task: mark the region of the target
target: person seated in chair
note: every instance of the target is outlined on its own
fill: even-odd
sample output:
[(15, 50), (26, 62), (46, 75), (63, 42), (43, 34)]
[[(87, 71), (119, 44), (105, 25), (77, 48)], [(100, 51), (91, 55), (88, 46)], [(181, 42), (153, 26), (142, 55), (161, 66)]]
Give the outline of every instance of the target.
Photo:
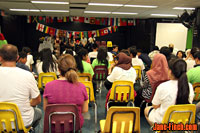
[(15, 103), (18, 107), (20, 111), (25, 127), (27, 128), (31, 126), (34, 128), (37, 126), (42, 116), (42, 113), (40, 109), (35, 107), (36, 105), (40, 104), (41, 100), (41, 96), (34, 77), (32, 73), (17, 67), (16, 66), (16, 61), (18, 57), (18, 50), (16, 46), (9, 44), (7, 45), (3, 45), (3, 46), (0, 50), (0, 61), (2, 64), (2, 66), (0, 66), (0, 94), (1, 94), (0, 98), (0, 102), (8, 102)]
[(25, 64), (27, 60), (27, 54), (24, 52), (20, 52), (19, 55), (19, 57), (16, 64), (16, 67), (18, 67), (28, 71), (30, 71), (29, 67), (26, 65)]

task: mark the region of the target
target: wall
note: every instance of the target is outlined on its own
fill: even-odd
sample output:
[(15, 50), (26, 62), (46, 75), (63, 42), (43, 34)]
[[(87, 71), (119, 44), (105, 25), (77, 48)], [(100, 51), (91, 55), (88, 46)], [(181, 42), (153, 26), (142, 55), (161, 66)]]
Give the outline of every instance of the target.
[[(125, 48), (125, 49), (133, 45), (134, 45), (138, 48), (143, 50), (145, 52), (149, 52), (153, 45), (155, 45), (155, 39), (156, 23), (162, 20), (158, 19), (148, 19), (144, 20), (142, 19), (138, 19), (140, 20), (136, 20), (136, 26), (127, 26), (119, 27), (118, 32), (114, 33), (104, 36), (96, 38), (96, 40), (105, 41), (113, 41), (113, 43), (119, 45), (120, 50)], [(40, 37), (45, 36), (45, 34), (38, 31), (36, 31), (36, 23), (33, 23), (29, 24), (25, 21), (27, 21), (26, 16), (11, 16), (7, 15), (9, 16), (5, 16), (0, 19), (0, 23), (2, 28), (2, 32), (5, 36), (9, 43), (19, 46), (18, 47), (20, 51), (23, 46), (27, 46), (30, 47), (33, 51), (37, 51), (39, 43), (38, 40)], [(82, 23), (78, 23), (72, 22), (74, 23), (56, 23), (48, 24), (48, 26), (53, 26), (51, 27), (67, 30), (80, 31), (93, 30), (100, 29), (105, 27), (107, 26), (97, 25), (93, 25)]]

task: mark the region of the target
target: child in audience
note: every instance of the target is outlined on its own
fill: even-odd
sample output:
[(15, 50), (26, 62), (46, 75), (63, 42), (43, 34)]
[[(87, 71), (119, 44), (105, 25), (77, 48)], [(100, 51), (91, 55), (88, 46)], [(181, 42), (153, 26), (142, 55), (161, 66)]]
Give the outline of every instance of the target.
[(31, 54), (31, 49), (28, 47), (23, 47), (22, 52), (25, 52), (27, 55), (27, 59), (26, 64), (29, 68), (32, 73), (32, 66), (34, 63), (33, 56)]
[(27, 60), (27, 54), (24, 52), (20, 52), (19, 55), (19, 57), (16, 64), (16, 67), (18, 67), (28, 71), (30, 71), (29, 67), (26, 65), (25, 64)]
[(186, 74), (187, 66), (185, 61), (181, 59), (171, 59), (169, 63), (169, 76), (170, 80), (159, 85), (152, 101), (153, 106), (145, 108), (145, 116), (147, 120), (151, 126), (156, 122), (157, 123), (161, 123), (165, 113), (169, 106), (173, 105), (184, 104), (191, 104), (193, 100), (194, 94), (193, 88), (192, 86), (188, 81)]
[(51, 72), (55, 72), (58, 76), (59, 74), (59, 73), (58, 69), (57, 64), (54, 60), (52, 56), (51, 50), (48, 48), (44, 49), (43, 48), (41, 55), (41, 62), (38, 62), (36, 65), (37, 70), (38, 74), (42, 73), (43, 71), (44, 73)]
[(43, 103), (44, 111), (45, 111), (47, 105), (50, 104), (76, 104), (78, 108), (79, 112), (80, 122), (82, 128), (84, 120), (82, 114), (83, 113), (88, 111), (88, 95), (85, 86), (81, 83), (78, 82), (78, 76), (76, 70), (76, 63), (74, 57), (68, 54), (61, 56), (58, 61), (58, 66), (60, 73), (60, 78), (57, 80), (52, 81), (46, 84), (43, 97), (44, 97)]

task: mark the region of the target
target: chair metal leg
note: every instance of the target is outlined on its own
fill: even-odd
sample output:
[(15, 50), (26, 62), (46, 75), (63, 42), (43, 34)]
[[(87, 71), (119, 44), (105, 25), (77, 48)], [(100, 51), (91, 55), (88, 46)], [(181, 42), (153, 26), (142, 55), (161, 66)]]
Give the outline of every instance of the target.
[(140, 105), (140, 109), (142, 106), (145, 102), (145, 100), (143, 100)]
[(98, 132), (97, 129), (97, 117), (98, 119), (97, 114), (97, 105), (94, 101), (94, 105), (95, 111), (94, 109), (95, 115), (95, 133)]

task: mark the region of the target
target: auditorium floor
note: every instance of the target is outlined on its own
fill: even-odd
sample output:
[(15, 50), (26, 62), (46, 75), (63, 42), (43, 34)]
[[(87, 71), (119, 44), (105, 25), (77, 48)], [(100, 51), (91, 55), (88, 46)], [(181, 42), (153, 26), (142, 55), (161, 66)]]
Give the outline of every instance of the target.
[[(102, 88), (101, 94), (97, 94), (96, 102), (97, 102), (98, 117), (97, 126), (98, 131), (100, 130), (99, 123), (100, 120), (105, 119), (105, 102), (107, 90), (103, 89)], [(82, 133), (94, 133), (95, 129), (94, 114), (94, 109), (93, 107), (89, 107), (89, 112), (84, 115), (84, 124), (82, 128)], [(147, 133), (152, 132), (148, 129), (150, 129), (150, 127), (147, 122), (144, 116), (145, 115), (141, 115), (140, 120), (141, 133)], [(38, 106), (41, 110), (42, 109), (43, 114), (42, 121), (41, 119), (40, 123), (36, 129), (35, 128), (36, 133), (42, 133), (43, 131), (43, 124), (44, 116), (44, 112), (42, 108), (43, 104), (42, 103)]]

